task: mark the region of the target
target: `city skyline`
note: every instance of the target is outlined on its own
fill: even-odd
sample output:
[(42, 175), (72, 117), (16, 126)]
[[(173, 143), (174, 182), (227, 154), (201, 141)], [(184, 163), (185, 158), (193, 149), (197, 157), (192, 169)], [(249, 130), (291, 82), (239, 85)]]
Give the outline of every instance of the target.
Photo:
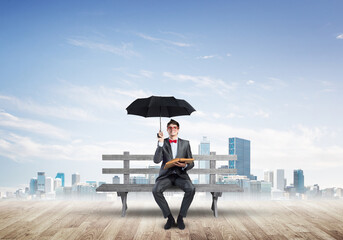
[[(196, 110), (191, 116), (174, 118), (180, 122), (180, 137), (189, 140), (194, 155), (203, 136), (207, 136), (211, 142), (211, 151), (221, 154), (228, 154), (228, 137), (247, 139), (251, 142), (251, 173), (262, 180), (264, 169), (285, 169), (285, 177), (290, 180), (294, 169), (302, 169), (306, 174), (305, 185), (319, 184), (324, 187), (343, 187), (341, 173), (343, 169), (343, 130), (342, 123), (343, 113), (338, 103), (343, 101), (342, 88), (343, 38), (341, 1), (319, 2), (305, 1), (291, 2), (255, 1), (237, 2), (219, 1), (215, 4), (206, 1), (188, 2), (177, 1), (172, 4), (161, 2), (102, 2), (84, 1), (80, 4), (68, 1), (50, 2), (24, 2), (0, 1), (0, 25), (1, 29), (0, 46), (1, 65), (0, 78), (0, 187), (16, 187), (31, 178), (30, 173), (43, 171), (50, 176), (60, 171), (70, 176), (74, 170), (93, 180), (111, 182), (110, 176), (102, 176), (101, 168), (116, 165), (101, 161), (101, 154), (122, 154), (125, 150), (135, 154), (153, 154), (156, 146), (156, 133), (159, 128), (159, 118), (148, 119), (127, 115), (125, 109), (136, 98), (154, 95), (173, 96), (187, 100)], [(169, 119), (162, 117), (162, 127), (166, 135), (165, 126)]]

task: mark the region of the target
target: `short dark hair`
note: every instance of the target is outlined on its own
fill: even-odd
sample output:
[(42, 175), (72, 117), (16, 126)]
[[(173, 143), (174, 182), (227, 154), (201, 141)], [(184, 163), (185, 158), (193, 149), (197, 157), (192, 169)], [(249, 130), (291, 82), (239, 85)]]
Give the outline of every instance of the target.
[(167, 127), (171, 124), (177, 125), (178, 129), (179, 127), (179, 123), (176, 121), (172, 119), (168, 122)]

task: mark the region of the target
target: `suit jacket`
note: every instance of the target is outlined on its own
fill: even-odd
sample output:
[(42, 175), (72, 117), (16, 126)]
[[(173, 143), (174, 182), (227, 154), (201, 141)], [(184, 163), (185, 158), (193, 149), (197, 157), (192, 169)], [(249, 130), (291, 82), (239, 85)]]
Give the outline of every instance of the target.
[[(163, 148), (158, 145), (153, 159), (156, 164), (162, 162), (158, 177), (156, 180), (162, 179), (168, 176), (169, 175), (174, 173), (185, 179), (190, 180), (189, 175), (188, 177), (187, 171), (193, 168), (194, 166), (194, 162), (188, 164), (188, 165), (183, 171), (181, 167), (179, 167), (175, 166), (167, 169), (164, 169), (165, 164), (169, 161), (173, 159), (172, 151), (171, 146), (169, 142), (169, 138), (165, 138), (164, 141)], [(189, 141), (178, 138), (177, 144), (177, 151), (176, 158), (192, 158), (192, 154), (190, 146)]]

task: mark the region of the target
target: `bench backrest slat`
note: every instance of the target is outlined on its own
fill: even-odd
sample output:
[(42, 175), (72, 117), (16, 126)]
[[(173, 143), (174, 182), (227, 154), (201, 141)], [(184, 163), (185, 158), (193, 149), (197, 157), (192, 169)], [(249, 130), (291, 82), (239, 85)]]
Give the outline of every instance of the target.
[[(124, 152), (124, 154), (123, 154), (102, 155), (102, 160), (107, 161), (121, 161), (125, 160), (144, 161), (153, 161), (153, 159), (154, 155), (135, 155), (125, 154), (129, 152)], [(197, 161), (210, 161), (208, 160), (217, 161), (222, 161), (237, 160), (237, 155), (215, 155), (215, 151), (213, 155), (192, 155), (196, 162)]]
[[(159, 169), (149, 168), (128, 168), (130, 169), (122, 168), (103, 168), (102, 171), (103, 174), (157, 174), (159, 173)], [(194, 168), (190, 170), (187, 172), (190, 174), (234, 174), (236, 173), (236, 169), (202, 169)]]
[[(124, 184), (130, 184), (130, 174), (159, 174), (159, 168), (130, 168), (130, 161), (153, 161), (154, 155), (132, 155), (128, 152), (124, 152), (123, 154), (102, 155), (103, 160), (119, 161), (123, 161), (124, 165), (123, 168), (103, 168), (102, 171), (103, 174), (124, 174)], [(216, 161), (231, 161), (229, 160), (237, 161), (237, 155), (218, 155), (217, 156), (215, 152), (211, 152), (210, 155), (193, 155), (194, 161), (203, 160), (210, 162), (210, 168), (194, 168), (188, 171), (191, 174), (210, 174), (210, 184), (216, 184), (216, 174), (236, 174), (238, 169), (216, 169)]]

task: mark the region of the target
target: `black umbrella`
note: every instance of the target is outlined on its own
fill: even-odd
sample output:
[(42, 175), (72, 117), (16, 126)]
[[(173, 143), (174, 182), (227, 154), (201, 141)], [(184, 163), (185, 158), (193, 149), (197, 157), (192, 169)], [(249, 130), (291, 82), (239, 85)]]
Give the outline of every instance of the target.
[(137, 99), (129, 105), (126, 109), (128, 114), (137, 115), (145, 117), (160, 117), (160, 132), (161, 130), (161, 117), (170, 117), (186, 115), (190, 115), (195, 109), (186, 101), (181, 99), (177, 99), (173, 97), (157, 96), (152, 96), (147, 98), (141, 98)]

